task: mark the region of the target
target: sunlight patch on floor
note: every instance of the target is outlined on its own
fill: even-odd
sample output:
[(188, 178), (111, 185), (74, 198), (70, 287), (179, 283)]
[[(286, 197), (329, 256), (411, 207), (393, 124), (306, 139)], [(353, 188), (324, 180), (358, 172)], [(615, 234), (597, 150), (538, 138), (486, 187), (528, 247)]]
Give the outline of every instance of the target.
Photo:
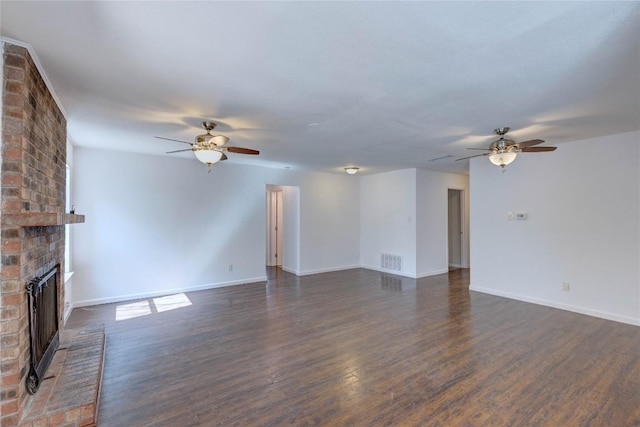
[(151, 308), (148, 301), (145, 300), (132, 303), (118, 305), (116, 308), (116, 321), (125, 320), (152, 314)]
[(116, 321), (126, 320), (139, 317), (168, 311), (185, 307), (192, 305), (190, 299), (183, 293), (179, 293), (171, 295), (145, 300), (125, 304), (121, 304), (116, 307)]
[(162, 312), (180, 308), (189, 306), (192, 304), (188, 297), (183, 293), (178, 294), (170, 295), (153, 299), (154, 304), (158, 312)]

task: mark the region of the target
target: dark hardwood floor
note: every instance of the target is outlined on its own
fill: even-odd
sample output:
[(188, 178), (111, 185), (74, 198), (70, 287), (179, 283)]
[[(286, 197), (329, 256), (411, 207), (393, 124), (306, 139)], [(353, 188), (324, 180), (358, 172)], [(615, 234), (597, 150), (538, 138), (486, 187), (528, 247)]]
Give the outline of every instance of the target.
[(104, 323), (108, 337), (98, 426), (589, 426), (640, 426), (640, 331), (638, 327), (468, 291), (468, 270), (455, 270), (448, 274), (414, 280), (362, 269), (299, 277), (271, 268), (268, 283), (249, 284), (190, 293), (170, 298), (79, 308), (73, 311), (66, 328)]

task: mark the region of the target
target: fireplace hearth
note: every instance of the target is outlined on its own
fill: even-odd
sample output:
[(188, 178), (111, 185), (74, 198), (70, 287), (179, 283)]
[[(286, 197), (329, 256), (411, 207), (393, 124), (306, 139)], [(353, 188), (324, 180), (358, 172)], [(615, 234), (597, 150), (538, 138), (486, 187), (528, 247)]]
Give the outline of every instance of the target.
[(33, 278), (27, 285), (29, 316), (30, 348), (31, 359), (29, 372), (25, 383), (28, 394), (35, 394), (38, 389), (46, 371), (59, 345), (58, 304), (58, 290), (60, 265), (58, 264), (42, 277)]

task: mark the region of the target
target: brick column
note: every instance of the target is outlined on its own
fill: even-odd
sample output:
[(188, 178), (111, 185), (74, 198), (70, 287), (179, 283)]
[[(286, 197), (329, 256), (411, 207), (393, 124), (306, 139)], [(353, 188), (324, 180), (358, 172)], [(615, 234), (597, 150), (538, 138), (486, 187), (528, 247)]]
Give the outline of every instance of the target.
[[(17, 425), (28, 400), (24, 382), (30, 364), (27, 297), (25, 290), (26, 283), (33, 278), (41, 275), (60, 262), (62, 281), (64, 270), (64, 226), (22, 227), (7, 219), (11, 216), (34, 212), (64, 213), (65, 204), (66, 121), (26, 49), (15, 45), (4, 44), (2, 130), (1, 196), (0, 235), (1, 268), (0, 345), (0, 425)], [(64, 303), (62, 282), (60, 286), (59, 305)], [(61, 327), (63, 310), (60, 306), (59, 317)]]

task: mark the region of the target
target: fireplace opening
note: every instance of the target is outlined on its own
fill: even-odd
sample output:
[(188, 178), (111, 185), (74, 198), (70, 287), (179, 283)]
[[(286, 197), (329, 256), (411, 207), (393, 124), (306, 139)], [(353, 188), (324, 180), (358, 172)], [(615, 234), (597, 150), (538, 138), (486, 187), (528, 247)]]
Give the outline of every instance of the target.
[(58, 264), (43, 276), (35, 278), (27, 284), (29, 311), (30, 349), (30, 367), (26, 382), (26, 386), (28, 394), (35, 394), (50, 363), (59, 345), (58, 310), (58, 289), (60, 264)]

